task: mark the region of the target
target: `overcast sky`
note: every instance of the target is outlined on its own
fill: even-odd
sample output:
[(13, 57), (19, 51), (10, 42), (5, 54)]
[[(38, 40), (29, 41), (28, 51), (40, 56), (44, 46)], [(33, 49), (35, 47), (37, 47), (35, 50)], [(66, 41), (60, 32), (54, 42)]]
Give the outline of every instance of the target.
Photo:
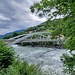
[(24, 29), (28, 27), (34, 26), (39, 24), (45, 21), (47, 19), (43, 18), (40, 18), (34, 14), (31, 13), (29, 7), (35, 2), (41, 1), (39, 0), (0, 0), (0, 35), (10, 32), (17, 30)]

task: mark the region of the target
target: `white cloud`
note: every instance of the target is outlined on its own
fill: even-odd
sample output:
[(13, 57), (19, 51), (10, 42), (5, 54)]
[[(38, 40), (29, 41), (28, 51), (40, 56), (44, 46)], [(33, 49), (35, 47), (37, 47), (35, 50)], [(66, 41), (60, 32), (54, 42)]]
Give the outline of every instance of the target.
[(0, 35), (2, 35), (6, 33), (12, 32), (20, 29), (17, 28), (12, 26), (10, 29), (10, 27), (7, 29), (0, 29)]
[(2, 21), (8, 20), (12, 20), (9, 18), (2, 15), (4, 14), (0, 14), (0, 20), (4, 20)]

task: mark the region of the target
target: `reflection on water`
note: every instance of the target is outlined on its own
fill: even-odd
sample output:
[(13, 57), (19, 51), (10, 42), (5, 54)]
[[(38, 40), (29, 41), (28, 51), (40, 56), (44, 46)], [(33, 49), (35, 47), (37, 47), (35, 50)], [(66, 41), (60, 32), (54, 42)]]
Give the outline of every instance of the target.
[(24, 46), (26, 47), (22, 46), (13, 45), (14, 49), (15, 47), (15, 51), (19, 56), (19, 57), (24, 59), (24, 60), (28, 61), (29, 64), (38, 64), (43, 68), (41, 69), (45, 70), (49, 72), (50, 68), (57, 72), (58, 73), (60, 73), (61, 74), (63, 66), (62, 62), (60, 60), (60, 56), (64, 53), (70, 53), (64, 49), (60, 49), (50, 48), (40, 47), (36, 47)]

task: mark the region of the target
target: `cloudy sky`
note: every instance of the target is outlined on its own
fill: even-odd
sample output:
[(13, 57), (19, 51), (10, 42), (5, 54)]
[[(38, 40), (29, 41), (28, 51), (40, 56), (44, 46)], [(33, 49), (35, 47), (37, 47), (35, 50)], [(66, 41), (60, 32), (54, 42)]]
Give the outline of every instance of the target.
[(29, 7), (34, 3), (39, 1), (41, 0), (0, 0), (0, 35), (10, 32), (17, 30), (24, 29), (28, 27), (34, 26), (39, 24), (45, 21), (47, 19), (43, 18), (40, 18), (36, 16), (36, 15), (31, 13)]

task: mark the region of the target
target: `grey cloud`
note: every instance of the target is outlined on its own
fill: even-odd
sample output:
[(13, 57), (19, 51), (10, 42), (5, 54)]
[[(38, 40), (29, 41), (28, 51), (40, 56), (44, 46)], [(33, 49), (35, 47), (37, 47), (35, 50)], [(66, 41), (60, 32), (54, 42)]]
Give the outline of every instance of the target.
[(14, 31), (18, 29), (21, 29), (29, 27), (40, 24), (41, 23), (44, 21), (45, 21), (45, 19), (41, 19), (36, 16), (37, 15), (32, 15), (32, 13), (31, 13), (29, 8), (34, 2), (41, 1), (39, 0), (0, 0), (0, 15), (4, 17), (3, 21), (1, 17), (0, 22), (1, 20), (0, 24), (0, 28), (2, 31), (3, 27), (5, 29), (6, 28), (7, 29), (8, 27), (8, 31), (9, 33), (11, 29), (12, 32), (14, 28)]

